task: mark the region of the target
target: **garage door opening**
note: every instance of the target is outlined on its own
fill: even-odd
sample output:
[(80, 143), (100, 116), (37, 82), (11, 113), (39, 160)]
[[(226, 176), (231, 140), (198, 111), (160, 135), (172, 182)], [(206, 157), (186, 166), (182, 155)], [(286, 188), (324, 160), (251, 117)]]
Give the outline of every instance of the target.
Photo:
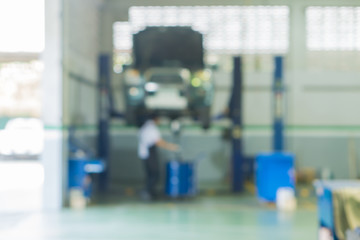
[(43, 71), (43, 63), (40, 58), (44, 48), (44, 4), (45, 0), (14, 0), (12, 1), (0, 1), (0, 27), (1, 31), (0, 46), (0, 212), (13, 212), (34, 211), (40, 209), (42, 205), (42, 187), (44, 180), (44, 169), (39, 159), (43, 148), (43, 126), (41, 118), (41, 79)]

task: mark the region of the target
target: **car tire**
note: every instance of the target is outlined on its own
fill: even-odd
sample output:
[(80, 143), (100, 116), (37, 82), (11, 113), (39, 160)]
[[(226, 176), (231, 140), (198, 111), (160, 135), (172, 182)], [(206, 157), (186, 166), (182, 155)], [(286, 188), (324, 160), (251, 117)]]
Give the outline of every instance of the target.
[(209, 129), (211, 125), (210, 108), (211, 107), (205, 107), (198, 110), (198, 118), (203, 129), (205, 130)]

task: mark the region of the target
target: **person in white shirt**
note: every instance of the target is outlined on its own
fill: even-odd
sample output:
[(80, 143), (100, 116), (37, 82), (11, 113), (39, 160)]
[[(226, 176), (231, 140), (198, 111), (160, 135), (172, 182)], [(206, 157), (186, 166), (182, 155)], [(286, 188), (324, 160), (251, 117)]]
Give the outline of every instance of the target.
[(141, 160), (143, 160), (145, 172), (146, 180), (146, 198), (155, 199), (157, 195), (156, 187), (159, 179), (159, 174), (160, 172), (159, 167), (159, 163), (157, 149), (159, 147), (171, 151), (176, 151), (179, 149), (178, 145), (168, 142), (162, 139), (161, 134), (157, 126), (159, 123), (159, 116), (154, 112), (145, 123), (141, 126), (138, 136), (139, 140), (138, 151), (138, 155)]

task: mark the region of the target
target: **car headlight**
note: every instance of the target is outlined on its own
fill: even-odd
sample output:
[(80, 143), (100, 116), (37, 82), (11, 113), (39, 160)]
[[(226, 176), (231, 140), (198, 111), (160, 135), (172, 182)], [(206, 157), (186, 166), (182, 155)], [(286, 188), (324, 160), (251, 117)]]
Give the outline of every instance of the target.
[(156, 92), (158, 89), (158, 84), (153, 82), (149, 82), (145, 84), (145, 90), (148, 92)]
[(192, 77), (191, 84), (193, 87), (200, 87), (202, 83), (201, 79), (197, 77), (194, 77), (193, 79)]
[(194, 87), (199, 87), (205, 83), (206, 83), (210, 82), (211, 78), (211, 72), (208, 70), (202, 70), (195, 72), (191, 80), (191, 85)]

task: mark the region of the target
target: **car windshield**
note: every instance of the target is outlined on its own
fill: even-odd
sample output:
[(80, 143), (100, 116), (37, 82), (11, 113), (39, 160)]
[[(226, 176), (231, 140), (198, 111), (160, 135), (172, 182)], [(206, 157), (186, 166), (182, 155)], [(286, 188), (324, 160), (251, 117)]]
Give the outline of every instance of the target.
[(181, 76), (175, 74), (171, 74), (167, 75), (164, 74), (160, 75), (152, 75), (150, 79), (151, 82), (153, 82), (161, 84), (182, 84), (183, 82), (183, 78), (182, 80)]

